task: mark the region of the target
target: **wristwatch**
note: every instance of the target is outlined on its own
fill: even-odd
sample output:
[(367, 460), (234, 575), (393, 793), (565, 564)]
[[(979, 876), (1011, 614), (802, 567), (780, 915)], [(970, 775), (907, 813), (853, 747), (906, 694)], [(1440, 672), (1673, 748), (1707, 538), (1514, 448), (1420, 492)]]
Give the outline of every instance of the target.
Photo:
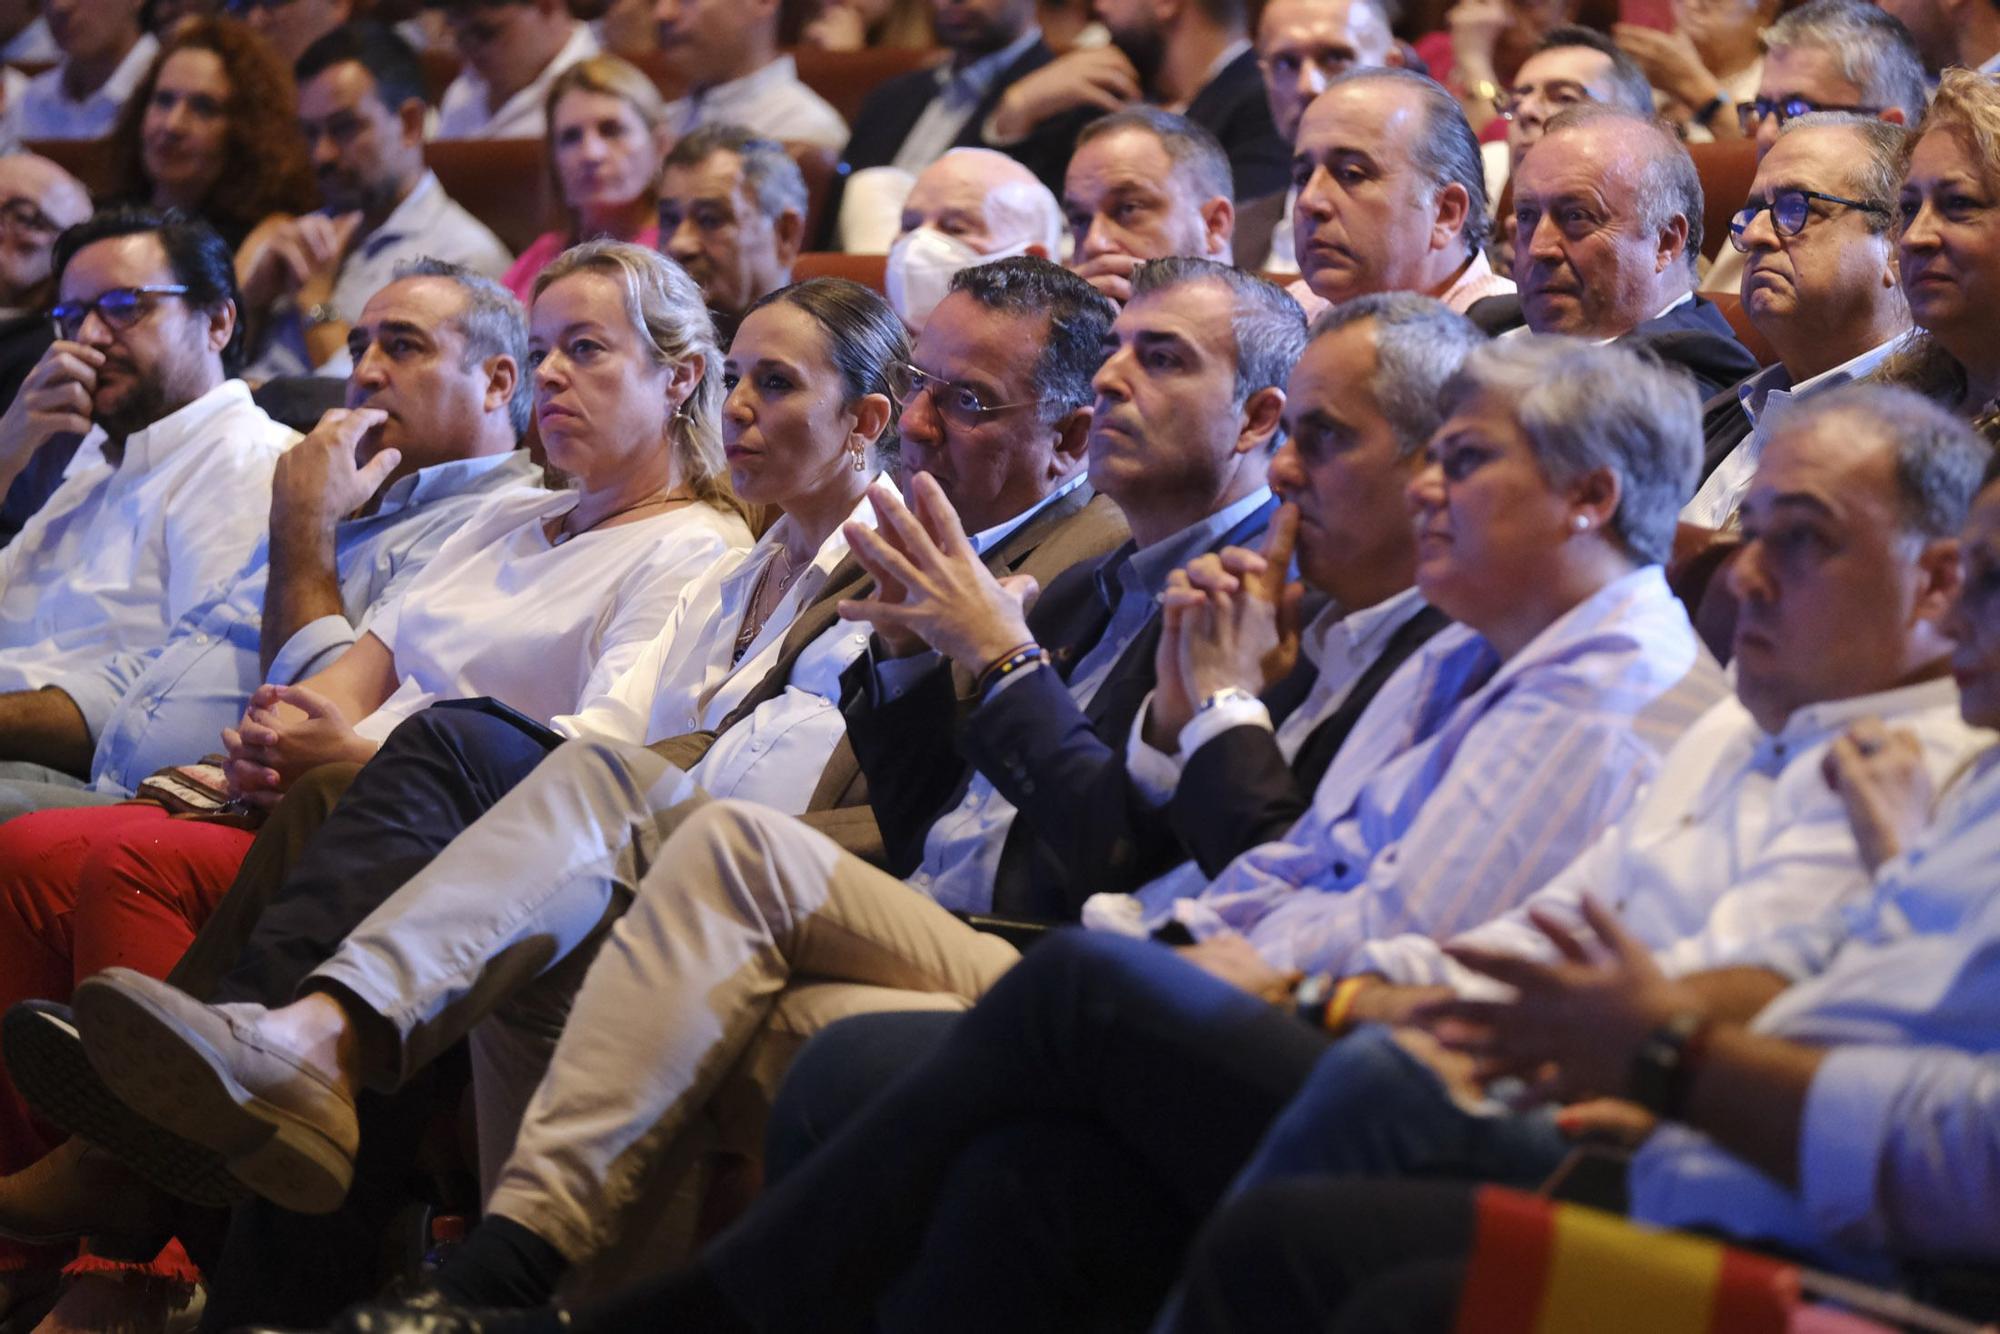
[(1225, 686), (1211, 693), (1201, 700), (1194, 711), (1196, 715), (1207, 712), (1225, 702), (1258, 703), (1258, 698), (1253, 692), (1237, 686)]
[(1711, 128), (1716, 117), (1731, 102), (1726, 94), (1718, 92), (1693, 113), (1692, 121), (1705, 129)]
[(319, 302), (311, 305), (301, 312), (304, 327), (309, 330), (326, 324), (340, 322), (342, 317), (336, 308), (329, 302)]
[(1682, 1113), (1698, 1059), (1712, 1029), (1712, 1020), (1696, 1011), (1683, 1011), (1670, 1017), (1647, 1037), (1632, 1059), (1630, 1079), (1632, 1099), (1661, 1119), (1674, 1120)]
[(1296, 986), (1293, 993), (1294, 1014), (1298, 1019), (1316, 1030), (1323, 1027), (1327, 1008), (1336, 986), (1336, 980), (1330, 972), (1319, 972), (1304, 977)]

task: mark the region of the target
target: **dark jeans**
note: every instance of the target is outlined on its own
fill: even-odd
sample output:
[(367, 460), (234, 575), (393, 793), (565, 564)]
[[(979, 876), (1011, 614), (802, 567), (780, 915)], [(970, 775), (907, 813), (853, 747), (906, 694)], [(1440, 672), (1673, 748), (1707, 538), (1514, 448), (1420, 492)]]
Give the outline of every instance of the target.
[[(1433, 1075), (1379, 1031), (1336, 1043), (1150, 943), (1069, 931), (1035, 948), (980, 1004), (939, 1033), (904, 1020), (874, 1020), (887, 1056), (862, 1060), (878, 1069), (931, 1041), (930, 1053), (855, 1114), (853, 1086), (823, 1073), (827, 1097), (786, 1090), (807, 1138), (844, 1115), (848, 1123), (788, 1171), (744, 1221), (705, 1254), (699, 1272), (755, 1330), (1142, 1328), (1168, 1288), (1188, 1240), (1230, 1190), (1300, 1173), (1337, 1176), (1466, 1175), (1534, 1182), (1560, 1158), (1561, 1144), (1547, 1120), (1470, 1116), (1452, 1103)], [(670, 1326), (677, 1285), (671, 1284), (583, 1315), (584, 1329)], [(1118, 1273), (1117, 1310), (1077, 1299)], [(850, 1051), (866, 1045), (869, 1031), (858, 1021), (835, 1032)], [(807, 1078), (834, 1065), (802, 1056)]]
[[(432, 707), (401, 723), (341, 794), (338, 774), (289, 797), (266, 826), (219, 911), (170, 981), (214, 1001), (289, 1002), (308, 973), (332, 954), (347, 934), (541, 763), (548, 747), (504, 719), (468, 709)], [(431, 1071), (389, 1097), (365, 1092), (359, 1103), (362, 1134), (353, 1190), (340, 1210), (325, 1216), (296, 1215), (258, 1199), (233, 1210), (218, 1255), (201, 1257), (211, 1280), (204, 1329), (228, 1329), (251, 1323), (316, 1325), (379, 1289), (385, 1276), (385, 1244), (393, 1219), (409, 1203), (416, 1157), (442, 1101), (448, 1114), (464, 1081), (449, 1071)]]

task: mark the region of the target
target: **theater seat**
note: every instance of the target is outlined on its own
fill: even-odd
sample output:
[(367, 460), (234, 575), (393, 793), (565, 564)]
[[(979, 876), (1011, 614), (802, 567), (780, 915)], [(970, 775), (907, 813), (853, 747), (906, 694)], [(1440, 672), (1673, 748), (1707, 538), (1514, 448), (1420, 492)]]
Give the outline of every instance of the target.
[(794, 279), (800, 281), (816, 277), (838, 277), (847, 278), (885, 294), (886, 255), (854, 255), (838, 252), (808, 252), (800, 255), (793, 268)]
[(434, 106), (440, 104), (445, 91), (455, 79), (461, 68), (461, 62), (456, 53), (448, 50), (424, 49), (417, 53), (422, 69), (427, 99)]
[(1715, 304), (1728, 321), (1737, 337), (1756, 358), (1761, 366), (1770, 366), (1777, 362), (1778, 356), (1750, 320), (1739, 295), (1729, 292), (1703, 294)]
[(787, 142), (786, 148), (800, 169), (807, 189), (808, 200), (803, 235), (808, 242), (822, 234), (820, 229), (825, 221), (825, 213), (839, 166), (840, 153), (830, 148), (797, 142)]
[(1737, 140), (1687, 145), (1702, 186), (1704, 201), (1702, 254), (1712, 261), (1727, 242), (1729, 222), (1747, 199), (1756, 171), (1756, 152), (1754, 141)]
[(125, 193), (126, 185), (115, 146), (109, 138), (90, 140), (27, 140), (22, 143), (23, 150), (44, 156), (68, 171), (86, 186), (96, 200), (103, 201)]
[(562, 223), (561, 212), (545, 164), (541, 140), (438, 140), (426, 145), (425, 158), (448, 194), (492, 230), (517, 254), (541, 234)]
[(922, 66), (939, 63), (947, 54), (939, 49), (880, 48), (846, 52), (830, 52), (794, 47), (790, 53), (794, 56), (800, 80), (832, 105), (851, 126), (867, 96), (884, 81)]

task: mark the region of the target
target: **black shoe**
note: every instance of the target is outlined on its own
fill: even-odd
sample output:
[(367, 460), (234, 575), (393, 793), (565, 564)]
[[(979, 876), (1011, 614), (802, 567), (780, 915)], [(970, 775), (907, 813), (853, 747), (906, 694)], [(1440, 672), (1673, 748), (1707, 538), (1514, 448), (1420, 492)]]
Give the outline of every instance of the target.
[[(434, 1289), (400, 1301), (363, 1304), (350, 1308), (327, 1327), (328, 1334), (563, 1334), (571, 1325), (568, 1310), (558, 1307), (492, 1310), (454, 1306)], [(275, 1329), (253, 1328), (236, 1334), (283, 1334)]]
[(229, 1173), (222, 1155), (163, 1129), (130, 1109), (106, 1086), (90, 1064), (68, 1007), (53, 1002), (30, 1000), (12, 1006), (0, 1027), (0, 1044), (14, 1084), (39, 1117), (108, 1152), (159, 1188), (203, 1207), (227, 1207), (249, 1198), (249, 1191)]

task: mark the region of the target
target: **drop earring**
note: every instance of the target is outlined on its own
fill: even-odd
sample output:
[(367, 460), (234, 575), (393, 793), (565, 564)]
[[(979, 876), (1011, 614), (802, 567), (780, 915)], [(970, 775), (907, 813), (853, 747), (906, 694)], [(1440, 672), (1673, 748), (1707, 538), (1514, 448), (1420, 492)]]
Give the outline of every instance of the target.
[(852, 451), (852, 469), (857, 473), (866, 472), (866, 451), (864, 446), (857, 444)]

